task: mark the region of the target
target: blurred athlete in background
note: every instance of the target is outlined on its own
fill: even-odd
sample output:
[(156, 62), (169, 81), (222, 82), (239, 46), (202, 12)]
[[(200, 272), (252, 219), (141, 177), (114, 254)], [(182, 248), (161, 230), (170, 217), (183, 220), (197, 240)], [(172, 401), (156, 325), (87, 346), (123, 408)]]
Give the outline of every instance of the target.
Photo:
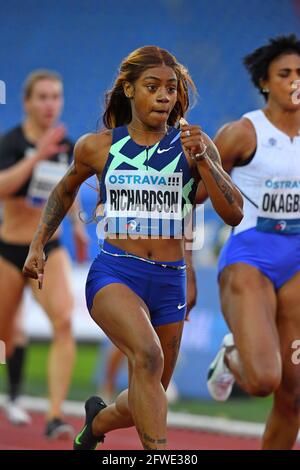
[[(72, 159), (73, 144), (66, 136), (66, 128), (57, 122), (61, 113), (63, 104), (63, 85), (59, 74), (46, 70), (38, 70), (29, 75), (24, 85), (24, 101), (25, 119), (21, 124), (3, 135), (0, 144), (0, 198), (3, 202), (3, 217), (0, 235), (0, 338), (5, 341), (8, 357), (15, 354), (15, 380), (19, 382), (24, 355), (16, 347), (14, 354), (14, 337), (16, 314), (23, 296), (26, 280), (22, 274), (22, 268), (26, 258), (30, 244), (44, 205), (53, 186), (61, 179)], [(53, 438), (72, 434), (72, 427), (62, 420), (62, 404), (67, 394), (75, 358), (75, 344), (71, 327), (71, 315), (73, 304), (70, 281), (70, 262), (68, 254), (59, 242), (59, 231), (56, 231), (45, 247), (45, 253), (48, 258), (47, 269), (47, 280), (42, 291), (38, 290), (34, 282), (30, 282), (34, 297), (48, 315), (53, 331), (53, 339), (49, 354), (48, 377), (50, 406), (47, 415), (46, 436)], [(73, 231), (79, 259), (83, 260), (86, 256), (86, 246), (87, 238), (83, 227), (77, 215), (79, 209), (74, 205), (70, 213), (73, 223)], [(20, 391), (16, 390), (16, 397)]]
[[(244, 62), (254, 84), (260, 91), (267, 103), (264, 108), (246, 114), (239, 120), (225, 125), (218, 133), (215, 139), (225, 169), (232, 172), (232, 179), (244, 195), (245, 215), (239, 226), (235, 227), (220, 256), (219, 267), (219, 279), (222, 310), (232, 334), (225, 336), (222, 347), (209, 369), (208, 387), (213, 397), (218, 400), (226, 400), (230, 395), (234, 380), (251, 395), (264, 396), (274, 393), (273, 407), (265, 429), (262, 445), (264, 449), (291, 449), (297, 437), (300, 419), (300, 364), (294, 350), (300, 337), (300, 125), (299, 81), (300, 77), (300, 40), (294, 35), (277, 37), (244, 58)], [(206, 192), (202, 190), (198, 191), (199, 200), (203, 200)]]

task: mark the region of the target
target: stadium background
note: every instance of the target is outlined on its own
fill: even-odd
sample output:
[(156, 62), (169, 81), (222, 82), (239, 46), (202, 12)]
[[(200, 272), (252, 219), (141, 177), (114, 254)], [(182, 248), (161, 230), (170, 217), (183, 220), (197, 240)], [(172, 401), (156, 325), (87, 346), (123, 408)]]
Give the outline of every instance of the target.
[[(6, 83), (6, 105), (0, 106), (0, 133), (19, 123), (22, 114), (21, 91), (23, 80), (30, 71), (37, 68), (47, 68), (59, 71), (64, 80), (65, 104), (62, 120), (67, 126), (69, 134), (75, 141), (82, 134), (96, 130), (103, 105), (104, 92), (110, 87), (120, 62), (131, 50), (146, 44), (157, 44), (172, 51), (189, 69), (198, 89), (199, 95), (197, 103), (188, 116), (190, 122), (199, 123), (212, 138), (217, 129), (225, 122), (239, 118), (244, 112), (262, 106), (262, 99), (251, 84), (242, 64), (242, 57), (272, 36), (293, 32), (300, 33), (300, 2), (295, 0), (253, 0), (249, 3), (242, 0), (190, 0), (116, 1), (92, 0), (64, 0), (60, 2), (28, 0), (24, 2), (13, 0), (8, 2), (0, 0), (1, 21), (0, 32), (0, 79)], [(195, 255), (198, 284), (198, 301), (184, 335), (182, 349), (175, 377), (180, 395), (185, 398), (207, 398), (205, 379), (207, 366), (217, 349), (226, 327), (221, 317), (217, 296), (216, 273), (216, 254), (222, 238), (222, 224), (207, 204), (205, 211), (205, 247)], [(97, 346), (82, 346), (70, 396), (82, 399), (94, 386), (95, 375), (99, 375), (106, 351), (106, 342), (102, 343), (99, 360)], [(80, 340), (98, 341), (100, 336), (86, 312), (83, 299), (84, 277), (88, 266), (74, 268), (74, 289), (76, 297), (75, 332)], [(29, 393), (43, 394), (45, 390), (42, 374), (47, 345), (37, 343), (32, 346), (29, 360), (26, 389)], [(34, 338), (49, 337), (49, 327), (47, 321), (27, 296), (25, 324), (29, 335)], [(95, 204), (95, 192), (85, 184), (80, 192), (84, 212), (91, 214)], [(94, 223), (87, 226), (91, 239), (89, 254), (91, 260), (98, 251)], [(73, 250), (69, 224), (65, 222), (63, 240), (73, 257)], [(125, 380), (124, 371), (119, 378), (120, 387)], [(0, 378), (3, 383), (3, 367), (0, 366)], [(265, 414), (264, 407), (260, 413), (259, 418)], [(214, 408), (205, 405), (205, 411)], [(224, 410), (213, 404), (215, 410)], [(260, 410), (256, 400), (255, 410)], [(199, 404), (195, 411), (203, 409)], [(240, 410), (237, 417), (244, 413)]]

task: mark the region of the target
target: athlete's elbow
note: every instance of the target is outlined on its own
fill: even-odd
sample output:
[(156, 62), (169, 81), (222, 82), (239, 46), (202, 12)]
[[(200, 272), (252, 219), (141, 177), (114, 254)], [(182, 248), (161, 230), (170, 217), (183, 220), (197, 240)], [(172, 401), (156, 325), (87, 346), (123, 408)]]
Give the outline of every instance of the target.
[(233, 227), (234, 227), (240, 224), (244, 216), (243, 209), (241, 206), (236, 205), (236, 207), (232, 210), (228, 216), (228, 220), (224, 220), (227, 224)]

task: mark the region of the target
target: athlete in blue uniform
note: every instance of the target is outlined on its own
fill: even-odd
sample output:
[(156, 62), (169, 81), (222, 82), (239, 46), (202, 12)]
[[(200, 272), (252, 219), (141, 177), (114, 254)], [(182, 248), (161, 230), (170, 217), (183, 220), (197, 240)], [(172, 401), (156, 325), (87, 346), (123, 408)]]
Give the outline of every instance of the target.
[(245, 201), (245, 216), (240, 225), (234, 229), (221, 254), (219, 264), (219, 275), (222, 310), (232, 334), (225, 336), (222, 347), (210, 368), (208, 382), (209, 390), (215, 399), (226, 400), (230, 394), (234, 379), (250, 394), (263, 397), (274, 392), (273, 408), (267, 424), (263, 439), (263, 449), (292, 449), (298, 433), (300, 414), (300, 367), (299, 352), (300, 340), (300, 172), (300, 109), (299, 90), (294, 88), (300, 78), (300, 42), (294, 35), (274, 39), (245, 58), (245, 64), (251, 75), (254, 83), (266, 99), (266, 106), (262, 109), (245, 114), (241, 120), (228, 124), (219, 131), (215, 140), (225, 168), (232, 171), (232, 178), (243, 194)]
[(104, 435), (111, 430), (135, 425), (144, 449), (166, 449), (166, 427), (167, 401), (165, 392), (175, 366), (179, 348), (186, 308), (186, 268), (184, 258), (184, 225), (192, 208), (197, 183), (202, 178), (216, 210), (228, 224), (237, 225), (242, 217), (242, 197), (220, 165), (218, 153), (209, 138), (201, 133), (199, 126), (191, 126), (183, 120), (180, 131), (174, 127), (188, 110), (188, 85), (193, 83), (187, 72), (169, 52), (154, 46), (147, 46), (133, 52), (122, 62), (119, 75), (112, 89), (107, 96), (104, 118), (105, 130), (95, 135), (87, 135), (80, 139), (75, 148), (75, 163), (54, 190), (49, 198), (24, 267), (24, 273), (43, 282), (43, 246), (60, 223), (72, 202), (81, 183), (95, 173), (100, 179), (101, 200), (105, 206), (104, 217), (97, 230), (106, 236), (102, 247), (89, 272), (86, 287), (87, 304), (92, 317), (114, 343), (128, 357), (129, 377), (129, 388), (118, 396), (115, 403), (107, 407), (99, 397), (91, 397), (86, 403), (86, 424), (75, 439), (74, 448), (79, 450), (92, 449), (104, 439)]

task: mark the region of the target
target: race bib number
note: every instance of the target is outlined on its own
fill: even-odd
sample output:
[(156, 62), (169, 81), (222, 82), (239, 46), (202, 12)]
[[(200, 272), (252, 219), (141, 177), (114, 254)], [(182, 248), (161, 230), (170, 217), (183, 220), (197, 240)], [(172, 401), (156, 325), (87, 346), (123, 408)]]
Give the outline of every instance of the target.
[(48, 161), (41, 161), (35, 166), (28, 191), (27, 196), (28, 201), (32, 205), (41, 205), (45, 203), (49, 196), (52, 190), (62, 178), (65, 174), (68, 167), (67, 163)]
[[(107, 194), (106, 207), (106, 215), (110, 225), (109, 232), (114, 232), (113, 224), (115, 224), (117, 233), (136, 233), (145, 234), (150, 232), (153, 234), (161, 234), (162, 230), (162, 226), (169, 225), (169, 220), (181, 227), (182, 217), (182, 172), (166, 174), (162, 174), (146, 171), (115, 170), (107, 173), (105, 180)], [(169, 231), (169, 228), (163, 231)]]
[(286, 177), (288, 178), (277, 178), (269, 179), (264, 181), (262, 190), (258, 212), (256, 229), (261, 231), (277, 233), (293, 234), (300, 233), (300, 180)]

